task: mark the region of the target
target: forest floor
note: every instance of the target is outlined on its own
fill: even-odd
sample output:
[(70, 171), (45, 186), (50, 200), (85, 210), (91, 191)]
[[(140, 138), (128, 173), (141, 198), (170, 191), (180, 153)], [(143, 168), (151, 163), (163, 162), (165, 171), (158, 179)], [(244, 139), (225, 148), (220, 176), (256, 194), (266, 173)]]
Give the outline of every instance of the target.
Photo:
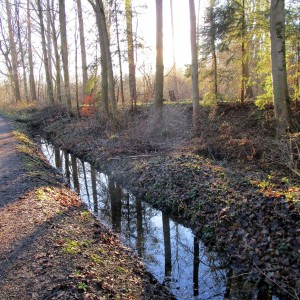
[(52, 141), (55, 145), (86, 159), (107, 172), (137, 195), (142, 197), (151, 204), (188, 223), (198, 237), (207, 244), (226, 255), (237, 277), (247, 273), (249, 280), (264, 281), (268, 283), (269, 287), (284, 299), (300, 299), (300, 195), (299, 174), (300, 158), (299, 154), (300, 138), (299, 133), (291, 134), (287, 139), (275, 139), (273, 109), (259, 110), (252, 104), (242, 106), (235, 104), (221, 104), (214, 108), (202, 108), (198, 134), (193, 135), (191, 128), (191, 106), (177, 104), (164, 107), (164, 119), (159, 128), (151, 117), (151, 109), (147, 107), (140, 108), (134, 116), (128, 112), (120, 112), (112, 118), (98, 114), (87, 117), (72, 117), (62, 108), (18, 110), (16, 119), (20, 122), (28, 124), (33, 131)]
[(62, 184), (62, 178), (47, 162), (40, 152), (38, 146), (31, 141), (22, 131), (19, 124), (12, 133), (6, 120), (0, 117), (0, 241), (0, 300), (55, 299), (174, 299), (171, 295), (147, 272), (139, 258), (129, 249), (120, 243), (117, 237), (95, 219), (93, 215), (88, 212), (77, 195)]

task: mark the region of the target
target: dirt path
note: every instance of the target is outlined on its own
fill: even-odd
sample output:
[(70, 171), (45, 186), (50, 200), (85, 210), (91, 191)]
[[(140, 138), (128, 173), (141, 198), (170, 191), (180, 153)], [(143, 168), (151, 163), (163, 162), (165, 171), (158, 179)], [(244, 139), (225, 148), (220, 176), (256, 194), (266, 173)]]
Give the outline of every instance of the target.
[(0, 251), (0, 300), (55, 299), (174, 299), (167, 292), (144, 268), (138, 258), (134, 256), (131, 250), (123, 246), (116, 237), (106, 228), (97, 222), (92, 215), (85, 210), (76, 194), (60, 184), (56, 174), (48, 165), (34, 144), (22, 134), (12, 134), (6, 121), (0, 117)]
[(0, 179), (0, 208), (4, 207), (7, 203), (15, 201), (21, 194), (31, 186), (31, 183), (26, 176), (26, 172), (24, 170), (24, 166), (21, 161), (15, 150), (17, 143), (13, 137), (8, 125), (3, 118), (0, 117)]
[(43, 180), (33, 177), (25, 162), (21, 157), (17, 150), (20, 146), (14, 137), (6, 121), (0, 116), (0, 218), (1, 222), (0, 227), (0, 299), (30, 299), (39, 298), (38, 294), (35, 294), (27, 288), (35, 283), (35, 276), (32, 264), (35, 260), (32, 256), (38, 254), (38, 248), (44, 240), (43, 236), (47, 234), (51, 224), (48, 220), (54, 217), (43, 216), (42, 208), (36, 202), (33, 196), (36, 189), (44, 184)]

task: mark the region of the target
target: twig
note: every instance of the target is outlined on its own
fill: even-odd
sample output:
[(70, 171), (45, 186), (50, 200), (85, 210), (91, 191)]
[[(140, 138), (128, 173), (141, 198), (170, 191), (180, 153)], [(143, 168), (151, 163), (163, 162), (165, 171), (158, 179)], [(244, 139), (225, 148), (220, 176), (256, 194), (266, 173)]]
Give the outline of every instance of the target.
[(293, 298), (299, 300), (299, 298), (296, 293), (296, 291), (292, 288), (290, 289), (293, 289), (295, 293), (295, 295), (292, 294), (286, 289), (280, 285), (275, 281), (272, 279), (263, 271), (254, 263), (254, 265), (260, 273), (270, 280), (272, 282), (277, 286), (288, 294)]
[(109, 158), (108, 161), (113, 160), (129, 159), (136, 159), (142, 157), (151, 157), (155, 155), (145, 155), (147, 154), (143, 155), (129, 156), (117, 157)]

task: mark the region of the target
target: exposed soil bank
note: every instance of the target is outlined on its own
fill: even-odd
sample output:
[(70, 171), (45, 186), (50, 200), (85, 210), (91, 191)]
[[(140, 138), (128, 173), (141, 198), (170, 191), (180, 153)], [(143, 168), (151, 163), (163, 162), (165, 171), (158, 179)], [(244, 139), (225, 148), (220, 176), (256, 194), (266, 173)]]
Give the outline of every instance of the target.
[[(210, 140), (204, 134), (198, 139), (181, 141), (181, 147), (175, 147), (178, 142), (177, 135), (166, 126), (165, 130), (154, 135), (148, 132), (149, 123), (143, 123), (141, 119), (148, 119), (147, 113), (140, 113), (139, 128), (146, 128), (142, 131), (132, 132), (136, 125), (136, 120), (129, 126), (123, 126), (124, 118), (120, 118), (111, 127), (104, 118), (71, 119), (61, 110), (44, 110), (33, 115), (31, 124), (44, 136), (51, 139), (56, 145), (85, 158), (109, 172), (117, 179), (126, 184), (131, 190), (159, 208), (184, 219), (202, 239), (216, 248), (225, 252), (235, 271), (235, 277), (246, 272), (251, 280), (265, 279), (284, 299), (298, 299), (300, 295), (300, 209), (299, 200), (300, 188), (288, 174), (278, 168), (283, 165), (284, 158), (276, 152), (271, 158), (280, 157), (273, 166), (268, 158), (267, 145), (260, 145), (259, 141), (268, 142), (270, 147), (278, 143), (267, 130), (260, 130), (262, 125), (270, 121), (262, 115), (250, 126), (252, 134), (256, 131), (256, 136), (249, 136), (247, 142), (240, 146), (239, 141), (244, 140), (244, 132), (238, 132), (238, 127), (235, 123), (238, 115), (248, 116), (250, 122), (253, 111), (231, 107), (227, 111), (219, 112), (214, 118), (231, 128), (219, 139), (211, 137), (211, 147), (204, 147), (204, 141)], [(200, 149), (211, 149), (214, 155), (219, 146), (213, 142), (223, 143), (224, 149), (220, 157), (234, 149), (239, 153), (237, 161), (231, 156), (231, 163), (218, 162), (194, 154)], [(206, 124), (208, 132), (213, 135), (213, 128), (218, 128), (217, 124), (211, 122)], [(235, 141), (234, 147), (225, 141)], [(180, 128), (189, 128), (186, 122)], [(261, 167), (269, 167), (268, 171), (263, 171)], [(208, 121), (210, 112), (206, 114)]]
[(174, 299), (163, 287), (146, 271), (141, 262), (130, 250), (122, 245), (116, 237), (105, 227), (97, 222), (82, 204), (78, 196), (63, 185), (60, 176), (49, 165), (39, 151), (37, 146), (33, 143), (23, 134), (16, 130), (13, 135), (4, 119), (0, 118), (0, 220), (0, 299), (112, 299)]

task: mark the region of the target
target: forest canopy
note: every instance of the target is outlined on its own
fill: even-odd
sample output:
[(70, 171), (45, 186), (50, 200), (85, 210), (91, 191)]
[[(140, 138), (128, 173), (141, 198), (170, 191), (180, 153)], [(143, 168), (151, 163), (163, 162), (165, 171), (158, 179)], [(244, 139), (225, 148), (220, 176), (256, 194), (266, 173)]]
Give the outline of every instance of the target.
[[(295, 0), (286, 1), (246, 0), (233, 0), (227, 1), (211, 0), (200, 3), (200, 1), (157, 1), (147, 2), (124, 0), (83, 0), (75, 1), (53, 0), (16, 0), (12, 1), (1, 0), (0, 44), (1, 58), (1, 102), (36, 101), (45, 105), (63, 104), (69, 107), (93, 106), (107, 112), (116, 110), (120, 107), (129, 106), (135, 111), (137, 105), (154, 101), (157, 109), (164, 100), (179, 101), (193, 99), (194, 111), (199, 102), (204, 105), (213, 106), (220, 102), (239, 102), (243, 104), (246, 100), (254, 101), (259, 108), (274, 103), (275, 114), (278, 122), (277, 131), (282, 133), (292, 126), (290, 107), (299, 101), (300, 89), (300, 3)], [(190, 44), (183, 43), (178, 48), (178, 34), (181, 22), (189, 30), (182, 40), (189, 34)], [(156, 38), (156, 50), (150, 47), (149, 36), (144, 34), (151, 25)], [(180, 65), (182, 59), (175, 53), (185, 51), (187, 57), (192, 57), (190, 63), (184, 66)], [(165, 57), (169, 57), (172, 65), (164, 65)], [(144, 18), (148, 11), (152, 12), (155, 16)], [(190, 34), (193, 29), (195, 23), (195, 34)], [(200, 91), (194, 95), (196, 86)], [(156, 64), (152, 60), (156, 53)], [(177, 14), (182, 7), (182, 15)], [(183, 14), (187, 7), (191, 9)]]

